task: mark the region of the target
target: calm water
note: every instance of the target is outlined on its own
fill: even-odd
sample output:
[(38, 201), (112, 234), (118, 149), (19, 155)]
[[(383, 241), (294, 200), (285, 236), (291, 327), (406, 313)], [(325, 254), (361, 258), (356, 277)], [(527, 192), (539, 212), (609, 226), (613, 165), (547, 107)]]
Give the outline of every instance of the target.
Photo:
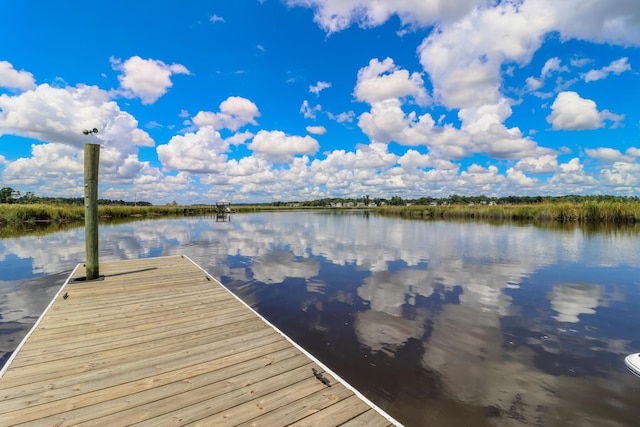
[[(101, 261), (186, 254), (398, 420), (408, 425), (573, 425), (640, 426), (640, 379), (627, 372), (622, 359), (627, 353), (640, 352), (640, 230), (589, 231), (580, 228), (560, 229), (467, 222), (425, 222), (381, 217), (366, 213), (287, 212), (233, 215), (228, 223), (209, 218), (144, 221), (100, 228)], [(0, 357), (4, 361), (50, 300), (73, 267), (84, 258), (84, 230), (79, 228), (44, 236), (0, 240)]]

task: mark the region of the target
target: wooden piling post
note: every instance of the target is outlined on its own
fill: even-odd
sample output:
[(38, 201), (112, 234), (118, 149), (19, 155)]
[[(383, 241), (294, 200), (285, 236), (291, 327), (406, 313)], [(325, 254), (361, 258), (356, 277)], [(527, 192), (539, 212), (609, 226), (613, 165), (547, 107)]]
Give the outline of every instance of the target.
[(85, 196), (85, 231), (86, 253), (86, 280), (96, 280), (99, 276), (99, 265), (98, 224), (98, 213), (97, 209), (98, 189), (98, 179), (99, 161), (100, 145), (88, 143), (84, 145), (84, 174)]

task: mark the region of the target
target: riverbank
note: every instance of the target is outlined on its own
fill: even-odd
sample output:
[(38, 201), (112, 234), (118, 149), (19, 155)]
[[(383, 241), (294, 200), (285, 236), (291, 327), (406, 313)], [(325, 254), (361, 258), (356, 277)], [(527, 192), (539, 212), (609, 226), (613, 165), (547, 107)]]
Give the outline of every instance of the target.
[[(80, 205), (54, 204), (0, 204), (0, 224), (14, 224), (28, 222), (38, 222), (65, 223), (84, 220), (84, 207)], [(111, 205), (98, 205), (98, 215), (102, 219), (136, 217), (190, 215), (200, 215), (216, 213), (216, 205), (202, 205), (180, 206), (169, 205), (159, 206), (133, 206)], [(278, 206), (266, 205), (241, 205), (232, 207), (233, 213), (279, 210), (308, 209), (318, 209), (318, 207), (301, 207), (297, 205)]]
[[(12, 224), (28, 222), (38, 222), (65, 223), (84, 220), (84, 209), (83, 205), (19, 204), (0, 204), (0, 224)], [(101, 219), (108, 218), (115, 218), (177, 215), (190, 214), (203, 214), (215, 211), (215, 206), (188, 207), (178, 206), (134, 206), (98, 205), (98, 214)]]
[[(640, 201), (587, 201), (580, 203), (564, 202), (560, 203), (512, 204), (488, 205), (484, 204), (468, 205), (448, 205), (428, 206), (422, 205), (400, 206), (382, 206), (366, 208), (383, 215), (420, 219), (472, 219), (495, 220), (516, 220), (542, 222), (624, 224), (640, 223)], [(59, 224), (67, 224), (84, 220), (84, 207), (77, 205), (26, 204), (0, 204), (0, 225), (36, 224), (40, 223)], [(216, 213), (215, 206), (209, 205), (181, 206), (134, 206), (98, 205), (98, 215), (102, 221), (111, 220), (145, 218), (159, 216), (207, 215)], [(233, 207), (234, 213), (304, 209), (351, 209), (347, 208), (313, 207), (302, 207), (298, 205), (277, 206), (267, 205), (238, 205)]]
[(454, 219), (458, 218), (471, 219), (532, 221), (539, 222), (585, 223), (628, 224), (640, 222), (640, 202), (634, 201), (617, 202), (601, 201), (589, 201), (581, 203), (545, 203), (522, 205), (456, 205), (434, 206), (388, 206), (377, 208), (376, 212), (385, 215), (421, 219)]
[[(0, 204), (0, 239), (16, 237), (27, 235), (43, 235), (83, 225), (84, 217), (84, 207), (80, 205), (52, 204)], [(209, 205), (183, 206), (140, 206), (98, 205), (98, 213), (101, 224), (110, 224), (155, 218), (162, 218), (192, 216), (216, 215), (216, 207)], [(299, 207), (289, 206), (244, 205), (240, 206), (233, 206), (233, 213), (300, 209)]]

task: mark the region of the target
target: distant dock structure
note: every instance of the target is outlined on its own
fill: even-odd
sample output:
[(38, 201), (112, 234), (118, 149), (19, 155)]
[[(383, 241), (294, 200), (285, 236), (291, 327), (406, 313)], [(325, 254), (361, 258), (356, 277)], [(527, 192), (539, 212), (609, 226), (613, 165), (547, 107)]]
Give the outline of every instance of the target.
[(234, 212), (231, 208), (231, 203), (226, 201), (222, 201), (220, 202), (216, 202), (215, 207), (216, 222), (223, 222), (230, 221), (230, 214)]
[(229, 202), (224, 201), (222, 202), (216, 202), (215, 208), (216, 212), (216, 214), (229, 214), (233, 212), (231, 208), (231, 203)]

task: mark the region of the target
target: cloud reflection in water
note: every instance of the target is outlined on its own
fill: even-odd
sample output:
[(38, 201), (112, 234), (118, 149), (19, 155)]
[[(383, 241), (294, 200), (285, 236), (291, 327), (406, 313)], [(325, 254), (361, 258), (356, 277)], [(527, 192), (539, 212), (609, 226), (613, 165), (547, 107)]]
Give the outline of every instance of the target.
[[(444, 425), (497, 423), (564, 424), (632, 423), (640, 400), (637, 396), (638, 379), (628, 375), (621, 364), (622, 355), (640, 349), (640, 321), (634, 312), (640, 301), (637, 279), (640, 275), (640, 240), (635, 232), (589, 232), (579, 229), (561, 229), (460, 222), (425, 222), (383, 218), (362, 212), (339, 214), (322, 211), (234, 215), (232, 222), (218, 223), (209, 218), (145, 221), (101, 228), (100, 243), (102, 261), (165, 255), (186, 254), (248, 301), (252, 306), (370, 396), (391, 414), (410, 425), (430, 423)], [(0, 281), (9, 261), (18, 257), (30, 266), (22, 279), (69, 270), (84, 257), (83, 229), (76, 229), (36, 238), (5, 239), (0, 246)], [(7, 297), (0, 306), (3, 315), (25, 303)]]

